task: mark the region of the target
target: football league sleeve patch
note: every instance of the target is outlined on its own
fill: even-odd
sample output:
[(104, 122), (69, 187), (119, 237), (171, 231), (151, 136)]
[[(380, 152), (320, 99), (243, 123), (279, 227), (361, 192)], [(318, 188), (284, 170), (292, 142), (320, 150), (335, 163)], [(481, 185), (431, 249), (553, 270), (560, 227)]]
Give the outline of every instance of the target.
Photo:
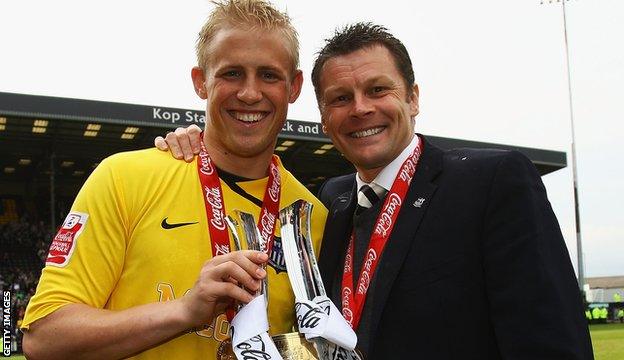
[(63, 224), (52, 241), (46, 261), (46, 265), (49, 265), (59, 267), (65, 267), (71, 258), (76, 245), (77, 240), (84, 229), (86, 225), (89, 215), (85, 213), (75, 212), (70, 212), (67, 216)]

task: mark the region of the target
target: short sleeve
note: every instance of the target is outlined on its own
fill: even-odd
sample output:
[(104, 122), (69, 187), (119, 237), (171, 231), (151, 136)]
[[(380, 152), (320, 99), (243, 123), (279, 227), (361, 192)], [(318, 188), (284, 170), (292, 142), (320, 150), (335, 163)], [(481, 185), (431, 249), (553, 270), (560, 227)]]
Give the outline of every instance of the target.
[(115, 159), (110, 158), (105, 160), (98, 166), (87, 180), (78, 194), (70, 212), (52, 242), (51, 248), (35, 294), (28, 305), (21, 328), (27, 330), (32, 323), (68, 304), (84, 304), (97, 308), (104, 308), (113, 290), (123, 268), (126, 245), (128, 237), (128, 220), (124, 204), (124, 194), (115, 176)]

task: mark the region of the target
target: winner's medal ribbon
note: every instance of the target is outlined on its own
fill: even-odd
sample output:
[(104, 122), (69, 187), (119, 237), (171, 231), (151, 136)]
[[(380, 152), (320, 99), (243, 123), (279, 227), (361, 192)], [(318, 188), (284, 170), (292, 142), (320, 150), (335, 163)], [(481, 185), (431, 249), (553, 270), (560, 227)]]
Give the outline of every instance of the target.
[[(213, 257), (230, 253), (230, 242), (227, 230), (228, 222), (226, 216), (224, 197), (218, 172), (207, 151), (205, 144), (201, 140), (200, 145), (200, 151), (197, 162), (197, 168), (203, 196)], [(274, 154), (268, 169), (268, 179), (263, 199), (260, 215), (257, 226), (253, 226), (257, 245), (253, 249), (261, 251), (270, 256), (274, 239), (273, 235), (277, 221), (281, 188), (281, 177), (279, 172), (278, 159)], [(229, 322), (233, 319), (234, 313), (233, 309), (228, 309), (226, 313)], [(263, 282), (263, 292), (267, 298), (266, 288), (266, 282)], [(253, 219), (253, 215), (245, 214), (249, 218)], [(203, 140), (203, 132), (200, 135)], [(247, 232), (252, 231), (246, 228)], [(239, 245), (237, 250), (241, 250)]]
[[(221, 185), (216, 166), (213, 163), (202, 140), (200, 144), (200, 151), (197, 163), (198, 174), (203, 194), (213, 256), (226, 254), (230, 252), (230, 243), (226, 227), (226, 212)], [(278, 158), (274, 154), (268, 169), (268, 180), (264, 195), (259, 219), (257, 223), (259, 233), (263, 246), (261, 250), (267, 254), (271, 254), (274, 232), (277, 220), (281, 190), (281, 179), (278, 164)]]
[(368, 289), (382, 253), (392, 232), (420, 159), (422, 151), (422, 141), (418, 137), (416, 147), (403, 163), (387, 195), (374, 226), (355, 290), (353, 284), (354, 232), (351, 233), (344, 264), (341, 295), (342, 299), (342, 310), (344, 318), (350, 323), (353, 329), (357, 329), (362, 313)]

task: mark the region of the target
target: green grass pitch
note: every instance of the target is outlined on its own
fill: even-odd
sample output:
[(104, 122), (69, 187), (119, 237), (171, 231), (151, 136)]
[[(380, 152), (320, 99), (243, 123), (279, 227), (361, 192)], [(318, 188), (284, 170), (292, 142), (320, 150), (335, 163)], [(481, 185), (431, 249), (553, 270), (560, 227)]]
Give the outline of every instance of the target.
[(596, 360), (619, 360), (624, 359), (624, 324), (618, 324), (590, 325), (590, 330), (595, 357)]

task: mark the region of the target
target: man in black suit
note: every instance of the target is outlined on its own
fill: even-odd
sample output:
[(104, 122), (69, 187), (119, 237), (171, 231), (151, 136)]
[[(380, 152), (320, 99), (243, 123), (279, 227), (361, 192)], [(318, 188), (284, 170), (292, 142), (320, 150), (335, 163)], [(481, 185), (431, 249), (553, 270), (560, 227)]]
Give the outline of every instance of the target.
[[(565, 244), (539, 175), (530, 161), (518, 152), (462, 149), (443, 151), (433, 146), (421, 135), (415, 135), (415, 118), (418, 113), (418, 88), (415, 82), (410, 58), (403, 44), (382, 27), (366, 23), (358, 23), (338, 31), (326, 44), (315, 61), (312, 78), (322, 118), (323, 128), (335, 145), (356, 168), (357, 173), (328, 180), (320, 190), (319, 196), (329, 210), (319, 262), (327, 292), (358, 333), (358, 345), (367, 359), (593, 359), (592, 347), (576, 281)], [(167, 137), (175, 156), (192, 158), (191, 145), (196, 138), (190, 130), (179, 129), (177, 136), (171, 132)], [(162, 138), (160, 148), (167, 149)]]
[(433, 146), (421, 135), (414, 135), (419, 95), (409, 56), (403, 44), (384, 28), (367, 23), (358, 23), (338, 31), (324, 46), (315, 62), (312, 78), (322, 117), (323, 128), (339, 151), (356, 167), (357, 173), (328, 180), (318, 194), (329, 210), (319, 262), (326, 288), (347, 319), (352, 321), (358, 335), (358, 347), (371, 359), (592, 359), (592, 349), (577, 283), (565, 244), (539, 175), (530, 161), (518, 152), (462, 149), (443, 151)]

